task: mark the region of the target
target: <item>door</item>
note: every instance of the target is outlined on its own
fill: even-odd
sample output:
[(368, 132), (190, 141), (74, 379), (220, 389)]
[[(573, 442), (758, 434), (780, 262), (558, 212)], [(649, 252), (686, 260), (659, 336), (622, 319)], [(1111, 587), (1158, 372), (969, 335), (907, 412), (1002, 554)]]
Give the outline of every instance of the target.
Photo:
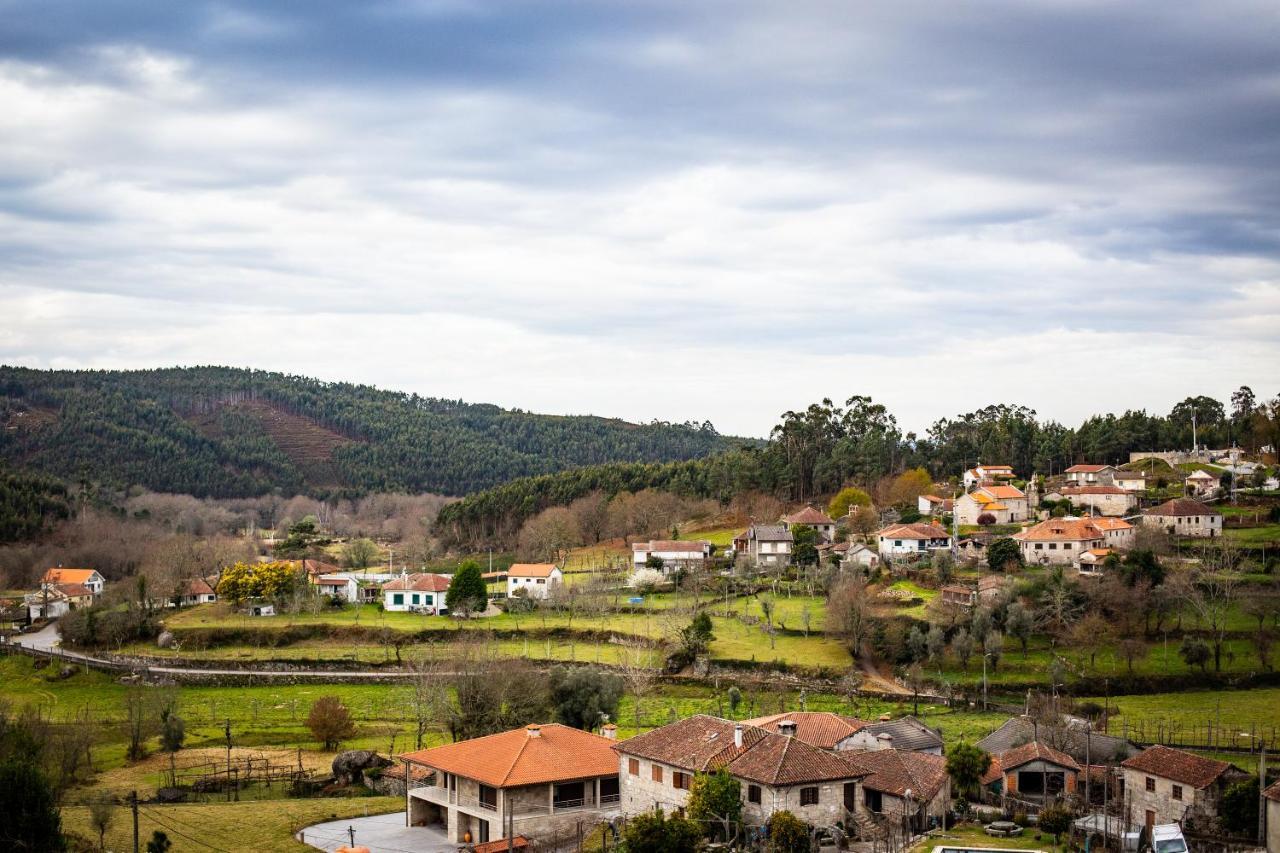
[(478, 840), (482, 843), (490, 841), (490, 822), (487, 820), (479, 820), (478, 833), (479, 837)]
[(1147, 809), (1145, 813), (1145, 827), (1149, 835), (1155, 823), (1156, 819), (1156, 814), (1154, 810)]
[(846, 782), (843, 787), (843, 802), (845, 810), (851, 813), (856, 812), (856, 791), (857, 787), (855, 782)]

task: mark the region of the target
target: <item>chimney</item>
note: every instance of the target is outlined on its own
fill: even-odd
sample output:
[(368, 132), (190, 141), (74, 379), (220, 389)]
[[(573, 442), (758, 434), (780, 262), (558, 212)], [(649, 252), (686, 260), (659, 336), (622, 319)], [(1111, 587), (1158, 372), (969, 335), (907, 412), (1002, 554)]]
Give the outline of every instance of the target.
[(535, 724), (531, 724), (526, 727), (527, 736), (531, 738), (537, 738), (541, 736), (541, 727)]
[(601, 728), (602, 735), (607, 738), (613, 740), (617, 740), (617, 726), (611, 723), (607, 723)]
[(743, 734), (744, 730), (742, 724), (736, 724), (734, 728), (734, 744), (735, 748), (741, 748), (743, 745)]
[(887, 748), (891, 748), (893, 739), (892, 735), (888, 733), (882, 733), (877, 736), (877, 740), (883, 743)]
[(788, 719), (779, 720), (778, 727), (779, 733), (785, 736), (794, 737), (797, 729), (796, 721)]

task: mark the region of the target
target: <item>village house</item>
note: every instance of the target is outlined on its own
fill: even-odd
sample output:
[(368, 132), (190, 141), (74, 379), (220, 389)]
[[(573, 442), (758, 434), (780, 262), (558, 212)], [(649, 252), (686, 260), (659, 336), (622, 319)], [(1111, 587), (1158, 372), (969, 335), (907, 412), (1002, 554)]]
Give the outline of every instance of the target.
[(954, 512), (954, 500), (930, 494), (917, 497), (917, 509), (922, 516), (939, 516)]
[(582, 822), (590, 824), (616, 814), (620, 797), (617, 755), (613, 752), (614, 739), (557, 724), (536, 725), (400, 755), (408, 774), (431, 782), (406, 789), (406, 818), (408, 826), (428, 826), (444, 831), (450, 844), (485, 843), (505, 837), (504, 827), (514, 828), (514, 835), (549, 842), (556, 834), (566, 837)]
[(1138, 471), (1137, 472), (1131, 471), (1117, 470), (1112, 478), (1112, 485), (1136, 493), (1145, 492), (1147, 485), (1147, 478), (1145, 473)]
[(1011, 586), (1011, 579), (1005, 574), (989, 574), (981, 576), (978, 580), (977, 592), (979, 603), (990, 604), (999, 600)]
[[(43, 586), (41, 590), (25, 594), (23, 598), (23, 605), (26, 609), (28, 621), (57, 619), (73, 609), (71, 598), (56, 585), (50, 584)], [(89, 602), (93, 601), (91, 592), (87, 597)], [(74, 585), (80, 589), (85, 588)]]
[(834, 543), (836, 522), (824, 513), (812, 506), (808, 506), (798, 512), (782, 517), (781, 522), (793, 529), (797, 526), (804, 526), (813, 529), (817, 534), (819, 543)]
[(701, 569), (712, 554), (712, 546), (710, 542), (699, 540), (655, 540), (632, 544), (634, 570), (645, 568), (651, 558), (662, 561), (661, 571), (666, 575), (679, 570), (694, 570)]
[(1088, 519), (1052, 518), (1014, 534), (1012, 538), (1019, 542), (1025, 563), (1035, 565), (1073, 565), (1080, 554), (1091, 549), (1105, 547), (1103, 532)]
[(1195, 537), (1216, 537), (1222, 534), (1223, 516), (1219, 511), (1191, 498), (1175, 498), (1143, 512), (1142, 521), (1144, 525), (1160, 528), (1172, 535)]
[(384, 610), (390, 612), (417, 612), (432, 615), (446, 615), (448, 610), (445, 600), (451, 578), (443, 575), (427, 573), (405, 574), (386, 583), (381, 586)]
[(507, 573), (507, 594), (509, 598), (519, 593), (531, 599), (547, 599), (552, 589), (563, 582), (563, 571), (553, 564), (517, 564), (510, 566)]
[(1083, 768), (1087, 763), (1098, 764), (1117, 763), (1139, 752), (1139, 747), (1129, 740), (1092, 731), (1090, 724), (1082, 719), (1063, 715), (1062, 722), (1057, 724), (1024, 716), (1011, 717), (993, 732), (977, 742), (976, 747), (992, 755), (998, 755), (1036, 740), (1073, 758)]
[(1189, 824), (1205, 829), (1211, 828), (1215, 823), (1222, 794), (1231, 783), (1247, 778), (1248, 774), (1231, 764), (1161, 745), (1151, 747), (1121, 763), (1125, 792), (1135, 816), (1149, 828), (1154, 825), (1177, 823), (1185, 827)]
[(617, 745), (622, 783), (622, 806), (625, 814), (639, 814), (660, 807), (669, 812), (685, 807), (694, 774), (723, 769), (741, 783), (744, 821), (762, 825), (774, 811), (788, 810), (804, 821), (820, 825), (832, 825), (857, 808), (860, 790), (857, 780), (868, 773), (836, 753), (813, 746), (795, 736), (795, 724), (783, 722), (780, 732), (772, 732), (760, 727), (704, 715), (696, 715), (622, 741)]
[(930, 728), (910, 714), (895, 719), (881, 719), (867, 724), (843, 743), (841, 748), (852, 751), (867, 752), (890, 750), (920, 753), (938, 756), (943, 755), (943, 742), (940, 730)]
[(1078, 555), (1073, 565), (1081, 575), (1098, 576), (1102, 574), (1108, 557), (1112, 556), (1114, 552), (1109, 548), (1093, 548), (1085, 551)]
[(1060, 494), (1069, 501), (1074, 508), (1087, 511), (1091, 515), (1097, 515), (1118, 517), (1130, 514), (1137, 504), (1137, 497), (1132, 493), (1115, 485), (1087, 485), (1085, 486), (1067, 486), (1062, 488)]
[(56, 586), (64, 584), (80, 586), (88, 590), (90, 594), (95, 597), (101, 595), (105, 587), (105, 579), (98, 571), (90, 569), (64, 568), (60, 567), (47, 569), (41, 580), (41, 586), (49, 585)]
[(790, 564), (794, 537), (786, 525), (752, 524), (746, 533), (746, 552), (748, 561), (757, 568), (773, 568), (784, 567)]
[(1108, 517), (1093, 517), (1088, 519), (1103, 535), (1103, 547), (1116, 550), (1127, 550), (1133, 547), (1135, 540), (1135, 530), (1134, 525), (1120, 518)]
[(1070, 755), (1038, 741), (1033, 741), (992, 756), (990, 765), (982, 780), (983, 787), (997, 796), (1007, 796), (1036, 803), (1046, 803), (1075, 795), (1082, 771), (1081, 767)]
[(1026, 520), (1029, 516), (1028, 500), (1024, 491), (1009, 485), (993, 485), (980, 487), (955, 500), (954, 509), (955, 522), (959, 524), (976, 525), (980, 516), (986, 514), (992, 515), (996, 524), (1007, 524)]
[(975, 588), (959, 584), (949, 584), (940, 587), (940, 597), (943, 603), (967, 608), (975, 605), (978, 600), (978, 592)]
[(1011, 465), (979, 465), (965, 471), (963, 477), (963, 484), (966, 491), (980, 485), (999, 485), (1015, 478)]
[(896, 822), (906, 818), (913, 832), (922, 832), (942, 825), (950, 806), (951, 790), (945, 759), (939, 755), (916, 751), (886, 749), (855, 754), (851, 759), (869, 772), (860, 780), (863, 790), (862, 807), (869, 816), (882, 822)]
[(1112, 485), (1117, 470), (1114, 466), (1103, 464), (1078, 464), (1067, 468), (1064, 472), (1068, 483), (1081, 486), (1088, 485)]
[(1213, 497), (1221, 490), (1221, 481), (1219, 476), (1207, 472), (1199, 468), (1184, 479), (1185, 490), (1190, 497)]
[(383, 598), (383, 588), (385, 584), (402, 577), (404, 573), (356, 571), (341, 571), (332, 573), (308, 576), (310, 583), (322, 593), (350, 603), (375, 603)]
[(173, 599), (172, 603), (179, 607), (193, 606), (195, 605), (213, 603), (217, 601), (217, 596), (216, 592), (207, 580), (202, 578), (197, 578), (189, 581), (182, 587), (177, 596)]
[(842, 566), (851, 567), (860, 567), (866, 569), (871, 569), (878, 565), (880, 560), (878, 553), (873, 549), (862, 543), (844, 543), (846, 547), (843, 553), (841, 561)]
[(950, 534), (940, 526), (925, 523), (891, 524), (875, 533), (881, 557), (891, 557), (917, 555), (927, 555), (938, 550), (949, 550), (952, 543)]

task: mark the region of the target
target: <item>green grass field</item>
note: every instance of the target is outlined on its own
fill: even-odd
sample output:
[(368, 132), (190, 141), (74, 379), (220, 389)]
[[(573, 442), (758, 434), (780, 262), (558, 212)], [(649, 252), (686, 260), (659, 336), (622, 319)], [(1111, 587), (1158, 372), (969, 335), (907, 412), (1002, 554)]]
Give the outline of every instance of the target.
[(1223, 534), (1226, 538), (1244, 545), (1252, 545), (1256, 546), (1274, 543), (1280, 543), (1280, 524), (1267, 524), (1259, 526), (1242, 528), (1224, 528)]
[[(1113, 734), (1119, 731), (1126, 720), (1141, 721), (1148, 725), (1158, 722), (1172, 723), (1183, 728), (1202, 726), (1207, 722), (1248, 730), (1250, 726), (1267, 727), (1280, 726), (1280, 688), (1258, 688), (1250, 690), (1186, 691), (1171, 693), (1111, 697), (1111, 704), (1120, 709), (1120, 715), (1112, 718), (1110, 727)], [(1093, 697), (1096, 702), (1102, 697)]]

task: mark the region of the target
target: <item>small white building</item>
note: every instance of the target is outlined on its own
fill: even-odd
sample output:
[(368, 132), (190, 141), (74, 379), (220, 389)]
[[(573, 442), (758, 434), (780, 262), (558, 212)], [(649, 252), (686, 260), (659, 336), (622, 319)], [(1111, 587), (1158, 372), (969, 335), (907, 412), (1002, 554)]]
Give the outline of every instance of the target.
[(1089, 485), (1112, 485), (1116, 474), (1116, 468), (1110, 465), (1102, 464), (1078, 464), (1067, 468), (1064, 473), (1069, 484), (1082, 486)]
[(654, 540), (647, 542), (633, 543), (633, 570), (644, 568), (651, 557), (662, 561), (662, 572), (667, 575), (679, 569), (700, 569), (711, 556), (712, 546), (710, 542), (699, 540)]
[(1220, 477), (1200, 469), (1185, 477), (1184, 484), (1189, 495), (1197, 497), (1212, 497), (1220, 491), (1221, 485)]
[(180, 607), (217, 602), (217, 594), (208, 581), (202, 578), (197, 578), (187, 582), (173, 603)]
[(551, 588), (563, 582), (563, 571), (553, 564), (518, 564), (511, 565), (507, 573), (508, 582), (507, 591), (508, 597), (512, 597), (519, 591), (523, 590), (522, 595), (532, 599), (544, 599), (548, 597)]
[(1117, 470), (1113, 476), (1111, 484), (1130, 492), (1144, 492), (1147, 487), (1147, 478), (1144, 472), (1138, 472)]
[(849, 543), (842, 557), (842, 565), (849, 566), (857, 566), (865, 568), (873, 568), (879, 564), (880, 560), (878, 552), (862, 543)]
[(429, 615), (447, 615), (446, 596), (451, 580), (449, 576), (430, 573), (405, 573), (381, 586), (384, 610), (391, 612), (417, 612)]
[(1103, 547), (1115, 550), (1127, 550), (1133, 547), (1135, 540), (1135, 529), (1133, 525), (1121, 518), (1109, 517), (1094, 517), (1089, 519), (1093, 526), (1103, 534)]
[(924, 555), (937, 551), (950, 549), (952, 541), (949, 532), (940, 526), (924, 523), (896, 524), (887, 526), (876, 533), (880, 557)]
[(1014, 479), (1015, 475), (1010, 465), (978, 465), (964, 472), (963, 478), (964, 488), (968, 490), (980, 485), (995, 485)]

